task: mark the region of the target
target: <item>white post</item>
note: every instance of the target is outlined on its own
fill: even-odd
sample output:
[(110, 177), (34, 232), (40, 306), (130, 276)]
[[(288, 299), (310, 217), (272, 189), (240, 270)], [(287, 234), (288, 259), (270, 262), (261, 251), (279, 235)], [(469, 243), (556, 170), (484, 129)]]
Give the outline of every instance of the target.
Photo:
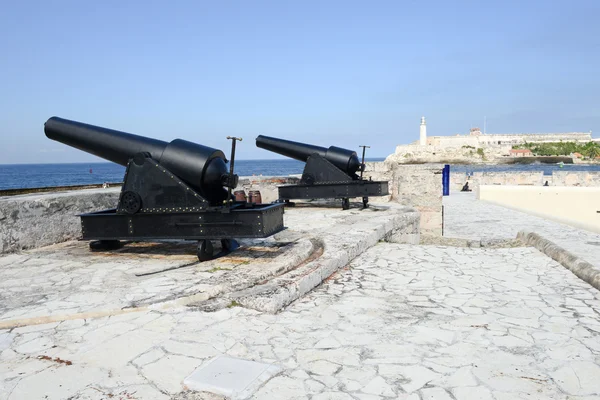
[(421, 119), (420, 130), (420, 145), (424, 146), (427, 145), (426, 125), (425, 119), (424, 115)]

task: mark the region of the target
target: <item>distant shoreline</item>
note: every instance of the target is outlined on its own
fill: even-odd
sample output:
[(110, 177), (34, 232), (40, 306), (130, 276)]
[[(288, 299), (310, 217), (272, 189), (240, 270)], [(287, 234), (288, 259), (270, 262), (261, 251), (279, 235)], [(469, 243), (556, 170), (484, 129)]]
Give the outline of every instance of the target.
[(496, 158), (490, 161), (480, 161), (474, 162), (462, 159), (443, 159), (434, 162), (428, 161), (411, 160), (406, 162), (401, 163), (401, 165), (422, 164), (440, 164), (463, 165), (470, 165), (474, 166), (481, 165), (520, 165), (539, 164), (552, 165), (562, 163), (566, 165), (577, 165), (586, 166), (584, 165), (596, 166), (600, 165), (600, 161), (587, 161), (578, 160), (576, 163), (572, 157), (560, 156), (534, 156), (530, 157), (515, 157), (500, 159), (501, 158)]

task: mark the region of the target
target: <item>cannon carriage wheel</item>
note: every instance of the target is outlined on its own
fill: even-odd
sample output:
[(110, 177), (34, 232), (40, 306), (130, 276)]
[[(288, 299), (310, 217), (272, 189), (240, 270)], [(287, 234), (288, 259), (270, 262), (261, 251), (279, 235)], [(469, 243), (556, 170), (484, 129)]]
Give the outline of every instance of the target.
[(214, 249), (211, 240), (205, 239), (203, 240), (199, 240), (198, 243), (197, 250), (197, 254), (199, 261), (207, 261), (213, 259)]
[(221, 240), (221, 246), (222, 250), (216, 254), (214, 252), (214, 247), (210, 239), (204, 239), (198, 241), (197, 250), (197, 254), (199, 261), (206, 261), (220, 257), (225, 255), (239, 248), (239, 243), (235, 239), (225, 238)]
[(342, 209), (344, 210), (348, 210), (350, 207), (350, 199), (348, 198), (343, 198), (342, 201)]

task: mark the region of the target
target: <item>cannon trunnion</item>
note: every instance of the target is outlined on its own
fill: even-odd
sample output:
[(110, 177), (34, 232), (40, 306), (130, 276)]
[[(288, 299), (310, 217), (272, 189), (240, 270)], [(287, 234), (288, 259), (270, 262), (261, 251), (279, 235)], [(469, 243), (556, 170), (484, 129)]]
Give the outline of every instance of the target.
[[(368, 198), (372, 196), (383, 196), (388, 195), (388, 182), (365, 180), (361, 177), (364, 170), (364, 149), (362, 162), (359, 161), (357, 155), (354, 151), (333, 146), (327, 148), (260, 135), (256, 139), (256, 146), (306, 163), (299, 185), (286, 185), (278, 187), (278, 194), (281, 201), (288, 202), (293, 199), (322, 199), (333, 198), (342, 200), (342, 206), (344, 210), (349, 209), (349, 198), (362, 197), (364, 207), (368, 207)], [(360, 176), (356, 174), (360, 170)]]
[(198, 256), (201, 262), (215, 257), (212, 241), (220, 239), (222, 250), (216, 257), (238, 248), (235, 238), (264, 238), (283, 230), (283, 204), (257, 204), (233, 201), (229, 191), (237, 185), (238, 177), (233, 172), (233, 167), (228, 171), (224, 154), (219, 150), (178, 139), (168, 143), (161, 141), (54, 117), (46, 122), (44, 129), (48, 137), (127, 167), (117, 208), (88, 213), (80, 215), (83, 240), (95, 240), (89, 244), (92, 249), (108, 249), (120, 247), (122, 241), (144, 241), (168, 239), (198, 240)]

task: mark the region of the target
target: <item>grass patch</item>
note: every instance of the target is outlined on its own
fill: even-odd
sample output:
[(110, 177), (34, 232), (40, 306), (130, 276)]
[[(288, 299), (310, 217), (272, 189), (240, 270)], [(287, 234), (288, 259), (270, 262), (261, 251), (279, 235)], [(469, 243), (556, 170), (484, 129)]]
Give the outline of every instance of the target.
[(240, 307), (241, 305), (241, 304), (234, 300), (233, 299), (229, 305), (227, 305), (227, 308)]

